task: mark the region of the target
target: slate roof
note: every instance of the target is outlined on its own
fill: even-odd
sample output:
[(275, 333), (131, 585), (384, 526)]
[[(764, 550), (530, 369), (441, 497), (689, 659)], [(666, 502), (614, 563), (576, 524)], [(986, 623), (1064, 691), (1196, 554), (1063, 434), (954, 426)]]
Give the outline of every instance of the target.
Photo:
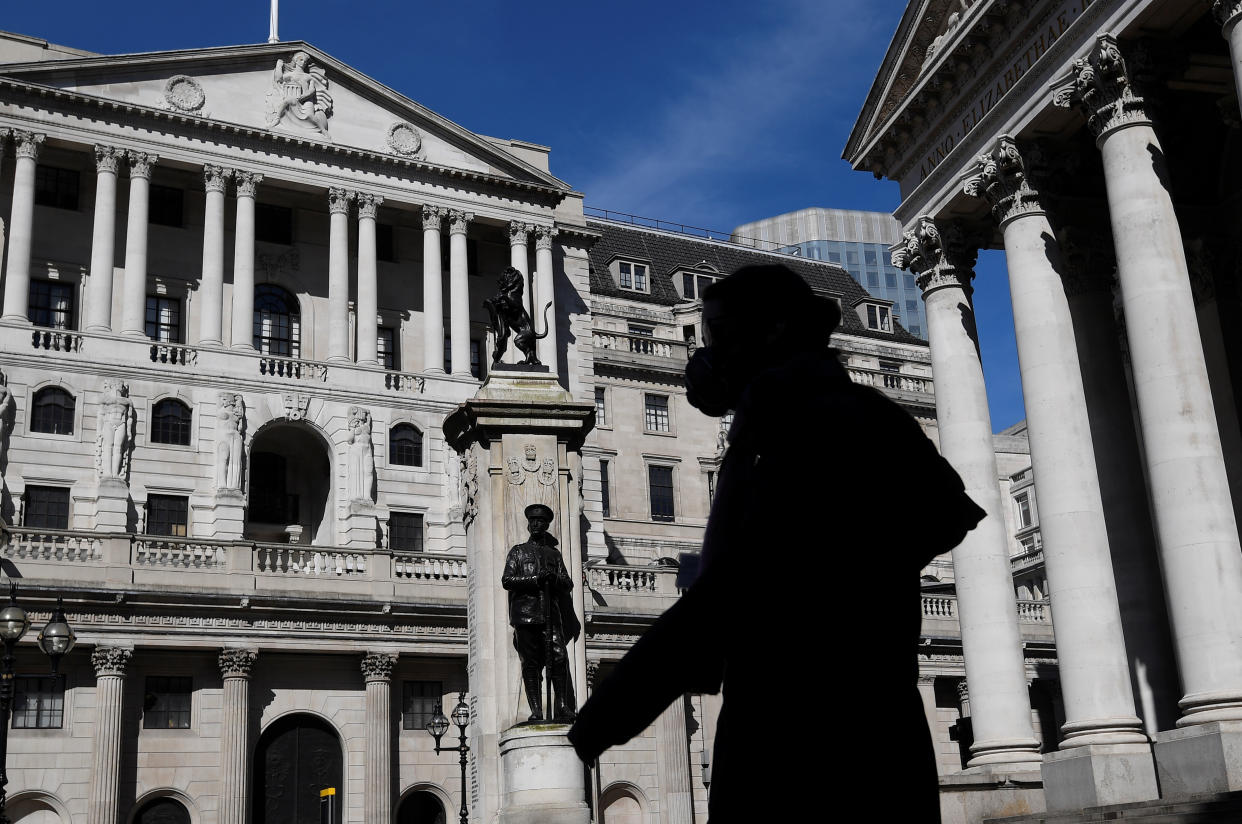
[[(925, 341), (913, 335), (896, 322), (892, 334), (867, 329), (850, 307), (857, 301), (871, 296), (840, 265), (793, 256), (762, 251), (728, 242), (710, 240), (611, 221), (587, 218), (588, 225), (603, 235), (590, 251), (590, 290), (595, 295), (671, 307), (684, 302), (675, 288), (672, 275), (684, 269), (692, 269), (703, 261), (726, 275), (746, 265), (780, 263), (799, 273), (818, 294), (833, 294), (841, 297), (843, 309), (840, 333), (903, 343), (927, 345)], [(609, 262), (618, 256), (639, 261), (649, 261), (651, 268), (651, 292), (646, 294), (620, 289), (609, 270)]]

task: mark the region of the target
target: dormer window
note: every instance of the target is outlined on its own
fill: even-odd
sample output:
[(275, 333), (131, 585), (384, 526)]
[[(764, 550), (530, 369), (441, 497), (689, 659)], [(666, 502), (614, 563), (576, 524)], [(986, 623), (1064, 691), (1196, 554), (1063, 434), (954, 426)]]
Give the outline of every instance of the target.
[(687, 271), (682, 273), (682, 295), (685, 300), (702, 300), (704, 291), (720, 279), (719, 276)]
[(645, 264), (620, 260), (618, 264), (618, 281), (620, 288), (640, 292), (649, 292), (648, 268)]
[(869, 303), (865, 304), (867, 329), (886, 332), (892, 332), (890, 309), (886, 306)]

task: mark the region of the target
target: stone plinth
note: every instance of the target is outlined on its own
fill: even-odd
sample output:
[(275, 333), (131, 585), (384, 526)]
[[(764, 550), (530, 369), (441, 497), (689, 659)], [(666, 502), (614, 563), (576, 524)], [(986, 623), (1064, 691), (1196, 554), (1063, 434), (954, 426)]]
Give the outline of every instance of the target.
[(585, 800), (584, 769), (567, 737), (569, 726), (561, 724), (532, 724), (510, 728), (500, 737), (500, 755), (502, 763), (504, 793), (499, 819), (502, 824), (589, 824), (590, 812)]
[(1201, 724), (1160, 732), (1155, 737), (1154, 751), (1162, 798), (1168, 799), (1185, 798), (1194, 795), (1242, 790), (1242, 722), (1226, 721)]
[(354, 500), (349, 502), (344, 524), (342, 539), (342, 546), (353, 548), (368, 549), (373, 549), (377, 546), (379, 509), (372, 502), (361, 500)]
[(209, 505), (202, 507), (195, 506), (195, 530), (197, 535), (224, 540), (243, 538), (245, 514), (245, 498), (241, 490), (225, 489), (217, 492)]
[(125, 481), (119, 478), (104, 478), (99, 482), (95, 506), (94, 518), (95, 530), (103, 532), (128, 532), (129, 508), (129, 488)]
[(1151, 745), (1144, 744), (1127, 744), (1087, 745), (1067, 748), (1045, 754), (1042, 769), (1047, 809), (1061, 811), (1129, 802), (1139, 799), (1153, 799), (1161, 795), (1152, 761)]

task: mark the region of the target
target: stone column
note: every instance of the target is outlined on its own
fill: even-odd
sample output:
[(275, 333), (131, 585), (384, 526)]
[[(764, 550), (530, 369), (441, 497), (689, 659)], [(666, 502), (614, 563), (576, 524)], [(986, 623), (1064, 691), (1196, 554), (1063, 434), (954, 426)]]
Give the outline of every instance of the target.
[(230, 344), (233, 349), (253, 351), (254, 277), (255, 253), (255, 197), (257, 186), (264, 179), (261, 174), (239, 170), (233, 173), (236, 188), (235, 255), (234, 253), (231, 334)]
[(224, 271), (224, 204), (226, 185), (231, 172), (217, 165), (205, 165), (203, 171), (206, 191), (204, 221), (202, 266), (199, 293), (200, 334), (198, 344), (208, 346), (222, 346), (223, 277)]
[(660, 824), (688, 824), (694, 821), (693, 790), (690, 777), (689, 748), (685, 707), (686, 699), (684, 695), (673, 702), (659, 717), (656, 724), (657, 742), (657, 777), (660, 802)]
[(378, 293), (376, 251), (376, 210), (384, 201), (380, 196), (359, 192), (356, 196), (358, 207), (358, 238), (356, 359), (359, 364), (378, 365)]
[(970, 498), (988, 514), (952, 552), (966, 673), (975, 697), (970, 767), (991, 765), (1000, 769), (1035, 769), (1041, 760), (1033, 727), (1012, 581), (987, 396), (978, 349), (971, 295), (976, 246), (966, 241), (959, 226), (949, 225), (944, 235), (929, 216), (919, 219), (893, 253), (893, 265), (916, 272), (925, 300), (933, 371), (937, 378), (937, 414), (941, 452), (961, 476)]
[(330, 188), (328, 193), (330, 215), (329, 252), (328, 361), (349, 361), (349, 281), (348, 212), (353, 193), (340, 188)]
[(1129, 75), (1116, 39), (1103, 34), (1054, 95), (1057, 105), (1082, 107), (1101, 153), (1138, 409), (1165, 583), (1183, 687), (1181, 730), (1157, 736), (1157, 754), (1162, 790), (1167, 796), (1242, 788), (1242, 554), (1188, 276), (1186, 257), (1167, 181), (1167, 168), (1159, 141)]
[[(534, 309), (533, 315), (546, 316), (546, 320), (548, 332), (547, 336), (537, 341), (537, 354), (540, 361), (547, 366), (553, 373), (557, 373), (557, 362), (558, 344), (556, 332), (556, 319), (557, 315), (554, 291), (553, 261), (552, 246), (558, 230), (554, 227), (541, 227), (536, 228), (536, 276), (533, 280), (536, 287), (532, 302)], [(532, 317), (536, 324), (536, 332), (542, 328), (540, 321)], [(551, 304), (545, 314), (544, 307)]]
[(228, 648), (219, 652), (218, 661), (223, 681), (221, 741), (221, 786), (219, 816), (219, 824), (246, 824), (249, 805), (248, 768), (249, 695), (251, 670), (257, 655), (257, 649)]
[(151, 167), (159, 160), (155, 154), (130, 151), (128, 157), (130, 164), (130, 188), (127, 221), (125, 264), (122, 299), (122, 332), (128, 335), (145, 337), (145, 317), (147, 281), (148, 196)]
[(94, 650), (91, 657), (97, 680), (95, 703), (95, 718), (90, 785), (86, 824), (115, 824), (117, 819), (122, 735), (123, 692), (126, 668), (133, 653), (132, 648), (100, 646)]
[(368, 652), (363, 656), (361, 667), (365, 679), (366, 755), (364, 766), (365, 787), (363, 819), (368, 822), (388, 822), (392, 820), (392, 805), (393, 791), (391, 765), (393, 715), (391, 709), (390, 686), (391, 676), (397, 657), (394, 653)]
[(450, 242), (450, 326), (451, 350), (450, 354), (452, 374), (465, 377), (471, 376), (470, 349), (470, 308), (468, 274), (467, 228), (474, 215), (457, 210), (448, 211)]
[(1242, 27), (1237, 26), (1242, 19), (1242, 0), (1212, 0), (1211, 7), (1214, 15), (1222, 27), (1222, 33), (1228, 43), (1233, 69), (1233, 74), (1240, 103), (1242, 103)]
[(97, 171), (90, 267), (85, 309), (85, 330), (90, 331), (110, 331), (115, 259), (115, 238), (117, 175), (119, 162), (125, 152), (114, 147), (94, 145)]
[(443, 305), (443, 291), (441, 265), (441, 223), (445, 213), (444, 209), (428, 205), (422, 208), (423, 236), (423, 268), (424, 338), (423, 353), (424, 359), (423, 372), (443, 374), (444, 346)]
[(27, 316), (33, 231), (35, 188), (35, 171), (39, 150), (45, 138), (43, 134), (13, 130), (16, 158), (9, 232), (7, 265), (3, 301), (3, 321), (29, 323)]
[(532, 227), (525, 223), (515, 221), (509, 223), (509, 238), (511, 254), (511, 266), (522, 273), (524, 286), (523, 299), (527, 310), (533, 314), (531, 299), (533, 289), (530, 280), (527, 276), (529, 270), (528, 255), (528, 236)]
[(1003, 234), (1031, 452), (1054, 620), (1058, 630), (1057, 653), (1067, 717), (1059, 752), (1046, 755), (1043, 765), (1048, 810), (1062, 810), (1151, 799), (1158, 795), (1150, 747), (1135, 710), (1092, 441), (1072, 321), (1059, 273), (1064, 267), (1054, 234), (1015, 141), (1003, 135), (991, 150), (979, 158), (979, 173), (965, 182), (966, 194), (989, 199)]

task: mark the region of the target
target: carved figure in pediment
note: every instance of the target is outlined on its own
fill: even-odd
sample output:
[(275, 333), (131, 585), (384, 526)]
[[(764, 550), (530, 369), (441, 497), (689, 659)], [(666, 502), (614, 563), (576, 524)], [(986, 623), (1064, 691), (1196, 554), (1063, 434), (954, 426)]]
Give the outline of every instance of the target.
[(103, 383), (103, 395), (98, 412), (96, 463), (98, 475), (102, 479), (110, 478), (125, 480), (129, 466), (129, 451), (133, 441), (135, 416), (132, 402), (128, 396), (128, 386), (118, 379), (106, 379)]
[(243, 446), (243, 432), (245, 424), (245, 410), (244, 401), (241, 395), (230, 393), (220, 393), (219, 400), (218, 425), (216, 447), (216, 485), (218, 490), (240, 490)]
[(369, 502), (373, 500), (374, 460), (372, 440), (372, 423), (370, 413), (365, 409), (358, 407), (349, 407), (349, 432), (347, 488), (349, 500)]
[(267, 126), (287, 125), (315, 130), (326, 139), (331, 139), (329, 132), (329, 119), (333, 112), (333, 102), (328, 90), (329, 85), (324, 68), (310, 64), (310, 57), (305, 51), (297, 51), (287, 63), (283, 60), (278, 60), (273, 74), (273, 86), (266, 95)]

